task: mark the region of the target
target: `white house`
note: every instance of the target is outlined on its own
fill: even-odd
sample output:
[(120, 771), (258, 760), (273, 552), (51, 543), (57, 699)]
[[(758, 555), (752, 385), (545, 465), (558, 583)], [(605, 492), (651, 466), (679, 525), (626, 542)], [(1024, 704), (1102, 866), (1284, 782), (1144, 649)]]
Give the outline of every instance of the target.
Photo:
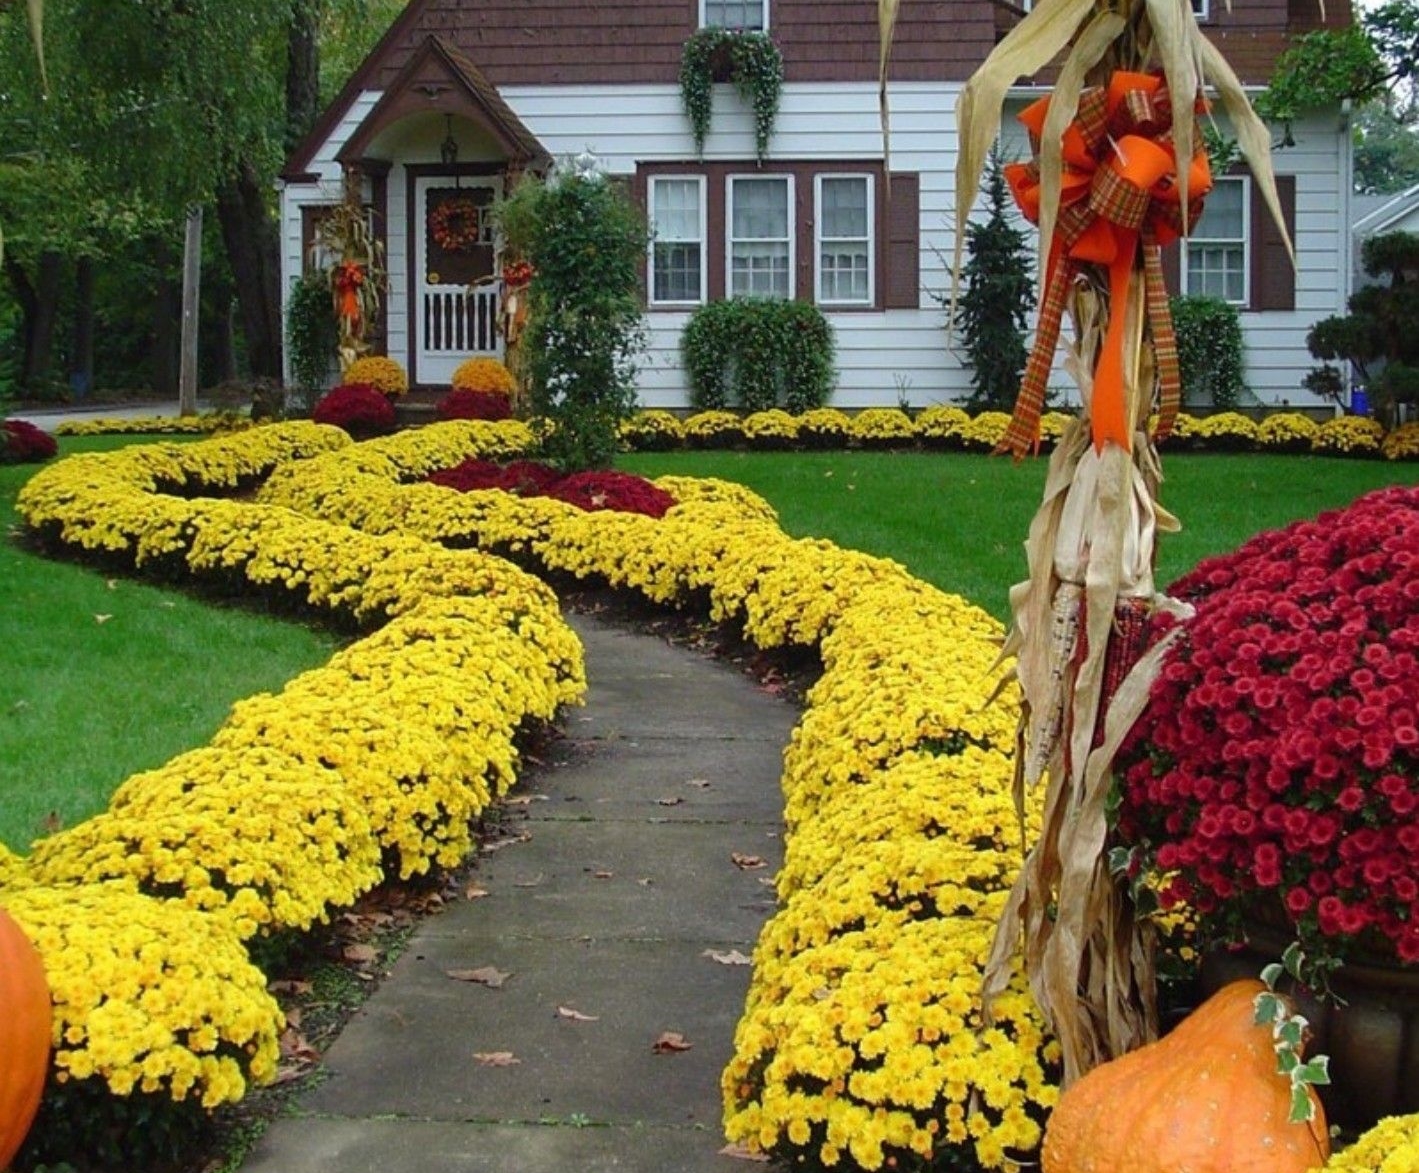
[[(589, 151), (645, 205), (657, 238), (647, 259), (649, 347), (641, 378), (643, 406), (687, 406), (688, 385), (679, 361), (679, 336), (696, 305), (742, 291), (814, 300), (834, 326), (839, 373), (836, 407), (893, 406), (904, 393), (916, 407), (965, 397), (970, 373), (948, 345), (941, 305), (957, 214), (954, 207), (955, 107), (963, 84), (1015, 16), (990, 0), (902, 4), (892, 59), (890, 157), (885, 154), (878, 104), (877, 0), (413, 0), (289, 159), (280, 184), (285, 287), (303, 270), (320, 210), (340, 200), (346, 169), (355, 169), (386, 255), (388, 286), (380, 346), (405, 365), (415, 386), (444, 385), (457, 362), (474, 353), (497, 353), (495, 279), (468, 294), (470, 283), (493, 274), (495, 241), (477, 213), (527, 170)], [(1351, 272), (1349, 127), (1338, 109), (1300, 122), (1273, 160), (1296, 250), (1295, 272), (1245, 173), (1221, 177), (1196, 233), (1171, 267), (1180, 289), (1224, 295), (1242, 310), (1250, 382), (1263, 403), (1309, 400), (1299, 381), (1311, 364), (1303, 339), (1313, 321), (1344, 310)], [(729, 84), (715, 85), (710, 133), (697, 154), (677, 83), (683, 44), (708, 24), (768, 31), (785, 60), (782, 101), (765, 159), (756, 159), (752, 112)], [(1230, 6), (1197, 0), (1204, 25), (1248, 83), (1260, 84), (1291, 34), (1312, 27), (1318, 16), (1310, 0), (1263, 0)], [(1021, 78), (1019, 105), (1047, 88)], [(1331, 23), (1350, 19), (1344, 2), (1326, 5)], [(463, 234), (448, 236), (451, 216)]]

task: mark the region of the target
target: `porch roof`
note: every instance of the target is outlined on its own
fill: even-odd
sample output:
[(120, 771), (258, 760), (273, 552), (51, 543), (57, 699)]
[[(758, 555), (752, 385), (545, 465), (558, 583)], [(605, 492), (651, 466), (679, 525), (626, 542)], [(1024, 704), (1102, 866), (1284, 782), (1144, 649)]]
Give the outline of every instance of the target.
[(359, 164), (380, 132), (411, 115), (430, 112), (466, 118), (486, 128), (511, 160), (523, 168), (541, 169), (551, 162), (551, 156), (502, 97), (495, 86), (463, 52), (437, 35), (428, 35), (338, 151), (335, 159), (347, 166)]

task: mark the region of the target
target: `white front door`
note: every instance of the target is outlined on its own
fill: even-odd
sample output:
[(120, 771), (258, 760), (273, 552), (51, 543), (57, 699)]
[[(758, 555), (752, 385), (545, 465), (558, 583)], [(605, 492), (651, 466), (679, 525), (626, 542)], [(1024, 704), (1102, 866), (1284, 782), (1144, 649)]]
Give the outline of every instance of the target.
[(497, 328), (499, 284), (496, 280), (493, 231), (489, 212), (500, 191), (500, 180), (491, 176), (457, 182), (445, 177), (418, 177), (415, 181), (414, 302), (412, 352), (416, 357), (416, 380), (421, 384), (447, 384), (457, 366), (467, 358), (480, 355), (501, 356), (502, 344)]

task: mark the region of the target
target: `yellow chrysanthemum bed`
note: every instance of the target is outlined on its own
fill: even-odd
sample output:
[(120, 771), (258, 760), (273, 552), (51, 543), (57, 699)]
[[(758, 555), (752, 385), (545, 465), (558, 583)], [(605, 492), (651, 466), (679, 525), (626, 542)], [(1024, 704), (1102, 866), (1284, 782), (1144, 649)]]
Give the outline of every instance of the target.
[[(761, 498), (727, 482), (661, 478), (678, 503), (661, 522), (492, 493), (457, 494), (410, 481), (469, 455), (508, 456), (531, 441), (525, 425), (452, 422), (355, 446), (333, 429), (291, 424), (183, 448), (159, 446), (62, 461), (39, 474), (21, 496), (26, 523), (52, 539), (203, 577), (226, 577), (333, 610), (372, 633), (280, 693), (239, 703), (209, 747), (128, 782), (105, 815), (23, 859), (0, 851), (0, 898), (33, 936), (56, 977), (58, 1069), (68, 1078), (101, 1077), (118, 1095), (138, 1087), (217, 1104), (272, 1074), (279, 1015), (242, 946), (243, 934), (317, 920), (367, 882), (372, 848), (405, 875), (456, 859), (467, 848), (466, 820), (507, 786), (517, 765), (512, 739), (524, 718), (548, 718), (582, 688), (580, 652), (544, 584), (470, 546), (513, 551), (545, 567), (681, 605), (700, 599), (762, 646), (816, 645), (825, 667), (785, 757), (786, 861), (778, 882), (781, 906), (756, 947), (754, 978), (723, 1085), (729, 1137), (784, 1157), (865, 1170), (922, 1160), (1009, 1170), (1030, 1159), (1056, 1094), (1056, 1054), (1027, 993), (1017, 985), (998, 1001), (993, 1025), (980, 1021), (980, 969), (1019, 856), (1008, 785), (1015, 718), (1013, 693), (987, 708), (1000, 625), (975, 606), (912, 578), (899, 564), (784, 534)], [(251, 776), (271, 771), (300, 803), (323, 793), (330, 807), (297, 850), (248, 794)], [(1387, 1122), (1328, 1166), (1344, 1173), (1392, 1173), (1388, 1154), (1414, 1147), (1419, 1118)], [(240, 486), (264, 480), (256, 504), (165, 495), (166, 487)], [(85, 975), (97, 972), (115, 989), (138, 989), (139, 1018), (97, 1002)], [(203, 859), (176, 876), (170, 848), (184, 832), (203, 842)], [(199, 803), (172, 824), (161, 795), (196, 781)], [(251, 831), (247, 872), (226, 873), (241, 852), (227, 820)], [(299, 850), (330, 874), (310, 876), (306, 861), (274, 858)], [(131, 869), (119, 874), (117, 842), (130, 847)]]

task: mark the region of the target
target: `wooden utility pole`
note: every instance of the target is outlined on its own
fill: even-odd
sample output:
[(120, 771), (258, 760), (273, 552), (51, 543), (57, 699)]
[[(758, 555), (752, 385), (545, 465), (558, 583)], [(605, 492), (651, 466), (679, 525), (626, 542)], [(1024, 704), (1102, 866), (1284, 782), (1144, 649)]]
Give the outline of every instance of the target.
[(179, 382), (179, 416), (197, 415), (196, 391), (197, 377), (199, 300), (200, 284), (202, 224), (203, 213), (200, 205), (192, 205), (187, 210), (184, 262)]

